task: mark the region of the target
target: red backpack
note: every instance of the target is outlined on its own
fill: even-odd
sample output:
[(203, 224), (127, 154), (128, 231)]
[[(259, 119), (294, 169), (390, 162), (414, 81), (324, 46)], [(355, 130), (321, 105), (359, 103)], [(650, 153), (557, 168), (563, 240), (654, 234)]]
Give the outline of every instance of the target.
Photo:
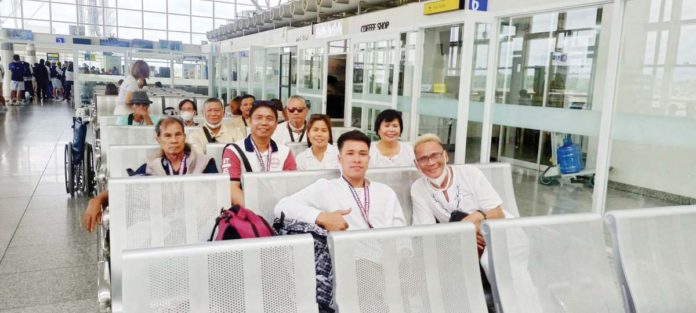
[(216, 218), (216, 222), (210, 237), (209, 241), (213, 241), (251, 238), (275, 236), (275, 231), (269, 225), (265, 219), (257, 215), (253, 212), (240, 206), (236, 205), (227, 210), (222, 209), (220, 215)]

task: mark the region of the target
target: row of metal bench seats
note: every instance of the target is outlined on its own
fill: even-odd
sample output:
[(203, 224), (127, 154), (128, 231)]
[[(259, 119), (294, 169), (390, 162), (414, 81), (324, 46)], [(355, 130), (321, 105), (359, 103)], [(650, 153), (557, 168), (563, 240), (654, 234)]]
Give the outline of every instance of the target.
[[(218, 212), (215, 204), (224, 205), (228, 200), (220, 192), (228, 189), (225, 181), (214, 176), (192, 177), (114, 180), (111, 192), (115, 194), (112, 205), (119, 207), (112, 212), (112, 264), (114, 284), (114, 311), (138, 312), (161, 311), (192, 312), (316, 312), (312, 238), (305, 235), (201, 244), (209, 234), (211, 225), (205, 225)], [(690, 239), (696, 232), (696, 206), (618, 211), (607, 214), (606, 221), (613, 235), (616, 276), (612, 270), (606, 247), (602, 217), (594, 214), (579, 214), (486, 221), (482, 227), (487, 243), (487, 267), (497, 310), (501, 312), (688, 312), (696, 310), (696, 247)], [(450, 224), (332, 233), (329, 238), (335, 276), (336, 303), (341, 312), (486, 312), (475, 244), (475, 230), (470, 224)], [(200, 204), (194, 198), (208, 200)]]
[[(178, 105), (181, 100), (186, 99), (192, 99), (200, 107), (207, 98), (209, 97), (204, 95), (182, 94), (149, 93), (150, 100), (154, 102), (149, 107), (150, 114), (157, 115), (162, 115), (165, 107), (171, 107), (178, 111)], [(95, 95), (96, 111), (97, 116), (103, 116), (112, 115), (117, 104), (117, 96)]]

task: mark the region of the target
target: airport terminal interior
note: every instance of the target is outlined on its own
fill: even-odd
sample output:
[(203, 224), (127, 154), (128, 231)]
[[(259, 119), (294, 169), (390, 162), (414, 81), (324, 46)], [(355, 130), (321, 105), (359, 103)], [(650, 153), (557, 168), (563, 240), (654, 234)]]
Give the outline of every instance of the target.
[(429, 0), (0, 0), (0, 312), (566, 312), (696, 312), (696, 69), (696, 0)]

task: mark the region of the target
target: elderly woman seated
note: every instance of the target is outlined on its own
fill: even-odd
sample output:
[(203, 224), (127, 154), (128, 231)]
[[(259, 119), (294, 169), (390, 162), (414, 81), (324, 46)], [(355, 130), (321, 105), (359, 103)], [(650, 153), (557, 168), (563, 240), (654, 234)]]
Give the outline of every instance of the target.
[[(166, 117), (158, 121), (155, 128), (156, 138), (161, 148), (160, 154), (156, 157), (146, 162), (135, 171), (129, 170), (129, 175), (152, 175), (156, 176), (198, 174), (204, 173), (219, 173), (214, 158), (201, 154), (191, 149), (190, 145), (186, 143), (186, 138), (183, 121), (176, 117)], [(83, 225), (89, 232), (93, 231), (101, 219), (101, 210), (103, 206), (108, 205), (108, 191), (104, 191), (92, 199), (90, 201), (83, 215)]]

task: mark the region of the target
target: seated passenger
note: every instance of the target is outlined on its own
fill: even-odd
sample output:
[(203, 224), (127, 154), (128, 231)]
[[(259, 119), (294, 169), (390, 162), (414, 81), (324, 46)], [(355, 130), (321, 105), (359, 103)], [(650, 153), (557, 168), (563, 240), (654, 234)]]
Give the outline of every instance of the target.
[(371, 158), (370, 167), (389, 167), (412, 166), (414, 158), (413, 150), (409, 144), (405, 142), (400, 142), (399, 139), (403, 131), (403, 121), (401, 116), (401, 112), (391, 109), (387, 109), (378, 114), (375, 121), (374, 127), (380, 140), (372, 145), (370, 153)]
[(284, 111), (287, 113), (287, 121), (279, 124), (273, 135), (273, 140), (280, 144), (286, 145), (285, 144), (293, 142), (307, 142), (306, 133), (306, 118), (308, 114), (308, 108), (305, 99), (296, 95), (289, 98)]
[[(199, 154), (191, 149), (189, 145), (185, 142), (186, 137), (183, 123), (179, 118), (173, 117), (165, 117), (159, 121), (155, 129), (157, 141), (161, 148), (161, 152), (159, 156), (146, 162), (134, 172), (128, 174), (139, 175), (152, 175), (156, 176), (198, 174), (205, 173), (218, 173), (217, 167), (214, 159), (208, 156)], [(101, 220), (102, 206), (108, 205), (108, 191), (104, 191), (90, 200), (88, 205), (83, 215), (83, 226), (90, 232), (94, 230), (96, 226)]]
[(205, 101), (203, 109), (205, 121), (203, 126), (193, 131), (190, 135), (189, 142), (198, 153), (205, 153), (207, 143), (230, 143), (244, 139), (244, 132), (242, 127), (235, 128), (230, 125), (223, 123), (224, 109), (223, 104), (218, 98), (210, 98)]
[(240, 109), (242, 97), (238, 96), (231, 99), (225, 109), (225, 116), (228, 117), (241, 117), (242, 113)]
[(337, 231), (349, 229), (354, 230), (403, 226), (407, 223), (395, 192), (389, 186), (376, 182), (368, 181), (365, 176), (370, 160), (369, 154), (370, 140), (366, 135), (356, 130), (342, 134), (338, 140), (339, 160), (342, 171), (342, 177), (329, 180), (321, 179), (291, 196), (285, 197), (278, 202), (274, 210), (276, 217), (280, 217), (283, 212), (285, 217), (307, 223), (314, 223), (329, 231)]
[(179, 110), (179, 114), (183, 121), (186, 127), (194, 127), (199, 125), (194, 120), (194, 118), (197, 114), (197, 106), (191, 99), (185, 99), (180, 102), (178, 106)]
[(146, 92), (142, 91), (133, 91), (130, 100), (127, 104), (128, 109), (132, 111), (129, 115), (120, 115), (117, 121), (117, 125), (125, 126), (128, 125), (136, 125), (140, 126), (147, 125), (152, 125), (156, 124), (158, 120), (158, 116), (150, 116), (149, 111), (149, 107), (152, 102), (149, 99)]
[(244, 95), (241, 99), (241, 104), (240, 109), (243, 121), (244, 124), (247, 129), (247, 136), (249, 132), (249, 131), (251, 115), (250, 112), (253, 105), (256, 100), (256, 98), (252, 95)]
[(333, 144), (333, 140), (329, 115), (312, 115), (307, 125), (307, 141), (309, 148), (299, 154), (296, 158), (297, 166), (298, 170), (310, 170), (335, 169), (339, 169), (338, 156), (338, 151)]
[(411, 188), (411, 195), (413, 207), (413, 224), (433, 224), (437, 222), (444, 223), (451, 220), (456, 221), (472, 222), (476, 225), (478, 247), (481, 252), (486, 245), (480, 232), (480, 223), (486, 219), (497, 219), (506, 217), (502, 208), (502, 201), (482, 172), (478, 168), (469, 165), (459, 166), (455, 169), (451, 166), (447, 166), (448, 156), (439, 137), (433, 134), (425, 134), (417, 139), (414, 146), (415, 152), (415, 165), (423, 176), (415, 181)]
[(241, 183), (241, 176), (243, 172), (259, 172), (292, 171), (296, 170), (296, 165), (294, 157), (288, 147), (276, 144), (271, 137), (277, 125), (277, 110), (267, 102), (258, 102), (250, 109), (251, 123), (250, 121), (251, 134), (244, 139), (226, 147), (222, 157), (222, 172), (229, 174), (231, 182), (231, 201), (233, 205), (245, 206)]

